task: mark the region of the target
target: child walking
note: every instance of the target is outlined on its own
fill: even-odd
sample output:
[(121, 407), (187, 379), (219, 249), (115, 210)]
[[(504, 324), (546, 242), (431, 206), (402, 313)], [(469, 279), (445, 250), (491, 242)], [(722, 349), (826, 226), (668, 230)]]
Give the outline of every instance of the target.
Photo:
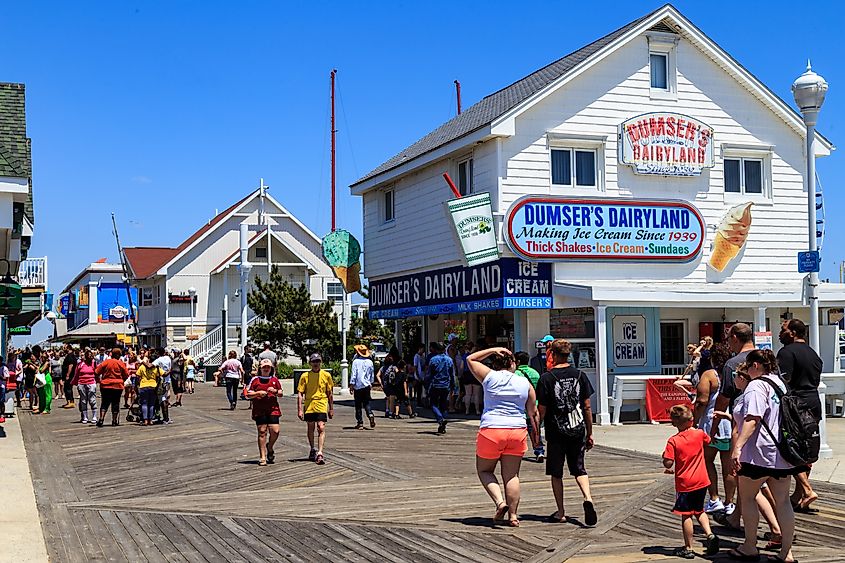
[(710, 443), (710, 436), (701, 429), (693, 428), (693, 412), (687, 405), (676, 405), (670, 409), (671, 424), (679, 431), (668, 440), (663, 456), (663, 464), (668, 473), (672, 473), (674, 468), (676, 495), (676, 502), (672, 511), (681, 517), (684, 546), (675, 550), (674, 556), (688, 559), (696, 558), (692, 548), (693, 536), (693, 516), (697, 519), (706, 536), (705, 547), (706, 556), (718, 553), (719, 547), (719, 538), (712, 533), (707, 515), (704, 511), (704, 505), (710, 483), (704, 459), (704, 446)]

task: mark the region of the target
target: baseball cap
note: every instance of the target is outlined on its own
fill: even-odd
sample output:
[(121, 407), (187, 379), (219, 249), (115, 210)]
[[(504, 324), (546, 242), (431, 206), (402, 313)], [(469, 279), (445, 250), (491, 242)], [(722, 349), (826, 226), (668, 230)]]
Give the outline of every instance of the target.
[(273, 363), (270, 359), (264, 358), (266, 359), (262, 359), (259, 363), (259, 367), (263, 367), (267, 366), (272, 368), (273, 367)]
[(548, 342), (554, 341), (554, 337), (548, 334), (547, 335), (543, 337), (541, 341), (545, 343)]
[(314, 353), (310, 355), (309, 362), (322, 361), (321, 355), (318, 353)]

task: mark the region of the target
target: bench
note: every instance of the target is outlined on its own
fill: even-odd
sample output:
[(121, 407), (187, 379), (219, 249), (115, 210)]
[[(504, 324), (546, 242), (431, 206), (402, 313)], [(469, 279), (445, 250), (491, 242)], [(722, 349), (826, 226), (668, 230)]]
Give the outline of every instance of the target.
[(845, 373), (823, 373), (821, 379), (826, 387), (824, 391), (823, 400), (825, 401), (828, 415), (831, 416), (841, 417), (845, 415)]
[(613, 411), (612, 422), (613, 425), (621, 425), (620, 418), (622, 407), (625, 402), (637, 402), (640, 414), (640, 421), (644, 422), (648, 420), (647, 416), (646, 401), (646, 381), (649, 379), (667, 379), (667, 375), (657, 374), (650, 374), (646, 375), (618, 375), (614, 377), (613, 395), (611, 406)]

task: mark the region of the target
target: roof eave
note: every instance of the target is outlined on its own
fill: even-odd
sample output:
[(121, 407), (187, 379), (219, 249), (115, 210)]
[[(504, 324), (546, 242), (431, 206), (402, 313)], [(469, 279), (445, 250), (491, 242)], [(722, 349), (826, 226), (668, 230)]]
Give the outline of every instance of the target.
[(497, 136), (492, 133), (490, 123), (480, 128), (427, 152), (406, 161), (394, 167), (375, 175), (356, 182), (349, 186), (352, 195), (360, 196), (367, 192), (377, 188), (417, 169), (428, 165), (447, 157), (451, 154), (465, 148), (465, 147), (483, 142)]

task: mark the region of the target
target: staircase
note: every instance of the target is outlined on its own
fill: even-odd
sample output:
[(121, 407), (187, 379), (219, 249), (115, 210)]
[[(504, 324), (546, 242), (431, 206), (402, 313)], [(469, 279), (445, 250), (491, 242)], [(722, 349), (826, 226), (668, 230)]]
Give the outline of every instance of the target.
[[(195, 341), (190, 347), (190, 352), (195, 360), (202, 359), (205, 365), (218, 365), (222, 363), (227, 350), (236, 349), (239, 345), (239, 332), (240, 324), (231, 324), (227, 327), (229, 329), (224, 342), (223, 325), (221, 324), (205, 334), (203, 337)], [(247, 326), (251, 326), (261, 318), (257, 315), (248, 320)]]

